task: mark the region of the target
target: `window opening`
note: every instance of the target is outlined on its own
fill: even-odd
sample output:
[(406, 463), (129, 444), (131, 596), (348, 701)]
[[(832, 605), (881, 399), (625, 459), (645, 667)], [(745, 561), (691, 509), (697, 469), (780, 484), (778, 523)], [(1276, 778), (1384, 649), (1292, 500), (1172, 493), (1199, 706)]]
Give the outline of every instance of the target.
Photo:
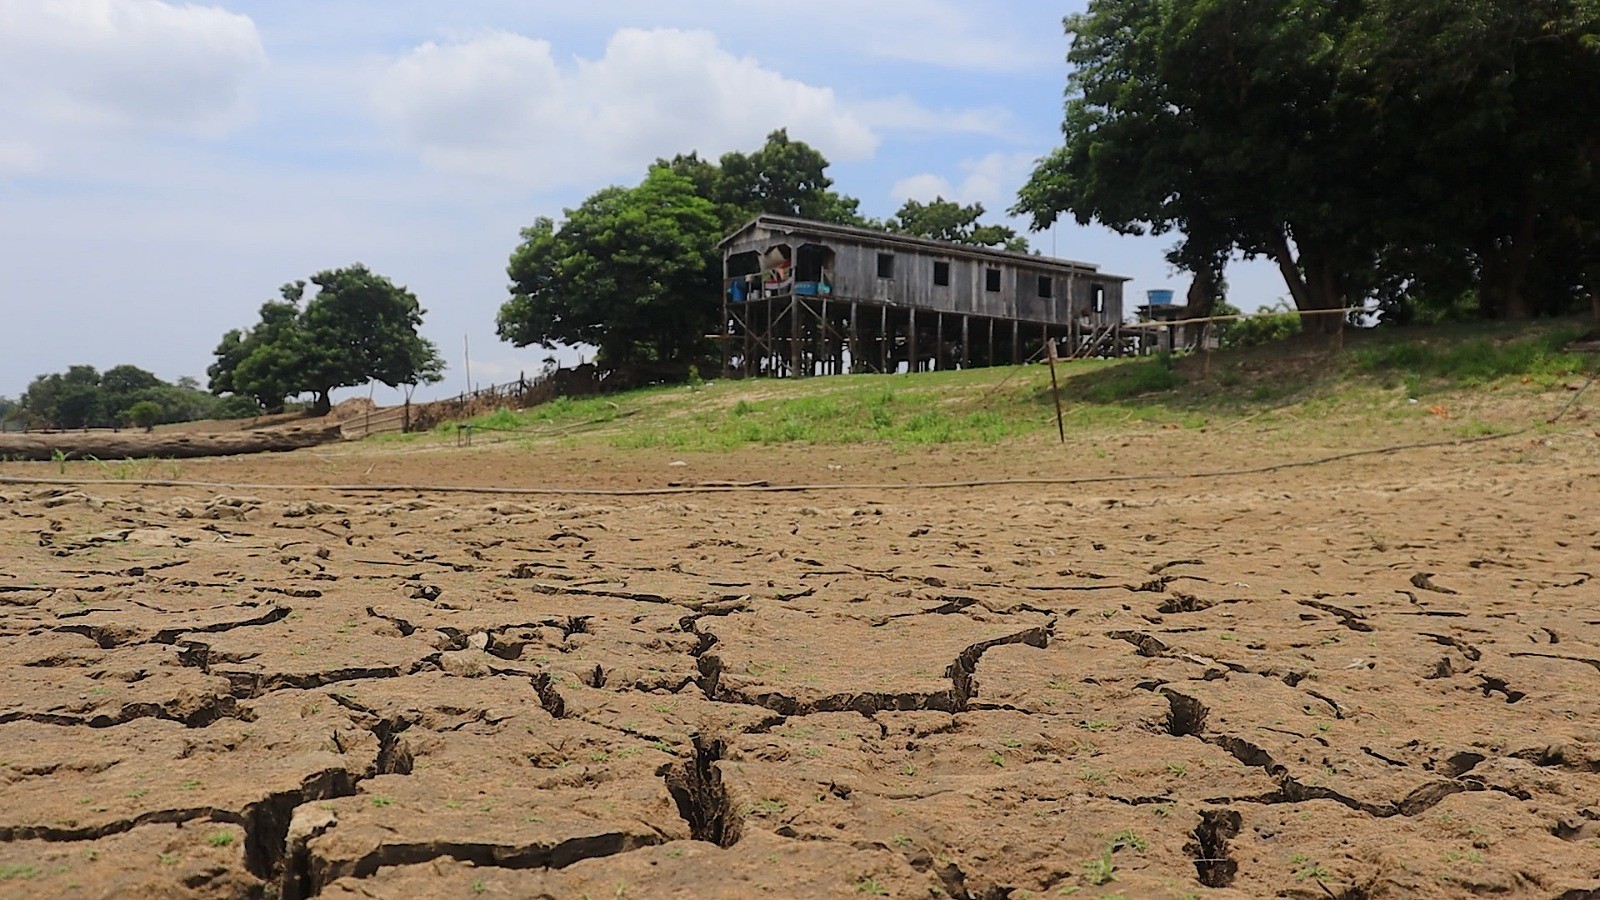
[(986, 291), (991, 292), (1000, 292), (1001, 288), (1001, 273), (1000, 269), (990, 268), (986, 270)]
[(1051, 277), (1047, 276), (1038, 276), (1038, 282), (1037, 293), (1040, 298), (1051, 298), (1053, 295), (1053, 281)]
[(879, 253), (877, 256), (877, 273), (879, 278), (889, 279), (894, 277), (894, 254)]
[(935, 261), (933, 264), (933, 283), (937, 286), (949, 286), (951, 282), (951, 264), (947, 261)]

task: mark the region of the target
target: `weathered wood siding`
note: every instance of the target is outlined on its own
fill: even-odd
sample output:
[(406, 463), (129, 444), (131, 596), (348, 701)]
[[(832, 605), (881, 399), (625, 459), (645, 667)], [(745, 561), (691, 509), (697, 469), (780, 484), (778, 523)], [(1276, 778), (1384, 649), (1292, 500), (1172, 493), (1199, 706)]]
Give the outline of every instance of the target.
[[(1122, 321), (1124, 279), (1078, 265), (1042, 258), (1034, 266), (1021, 256), (974, 257), (952, 244), (950, 252), (889, 242), (879, 244), (852, 235), (810, 234), (785, 228), (768, 228), (759, 219), (723, 248), (728, 256), (744, 252), (762, 252), (779, 244), (788, 244), (796, 254), (802, 244), (823, 245), (833, 251), (831, 300), (857, 300), (936, 312), (1061, 325), (1076, 321), (1080, 324), (1107, 325)], [(892, 255), (893, 278), (879, 278), (878, 255)], [(935, 284), (935, 263), (949, 263), (949, 285)], [(999, 271), (999, 290), (989, 291), (989, 270)], [(1050, 278), (1050, 296), (1040, 297), (1039, 277)], [(1096, 287), (1103, 293), (1099, 312), (1094, 309)]]

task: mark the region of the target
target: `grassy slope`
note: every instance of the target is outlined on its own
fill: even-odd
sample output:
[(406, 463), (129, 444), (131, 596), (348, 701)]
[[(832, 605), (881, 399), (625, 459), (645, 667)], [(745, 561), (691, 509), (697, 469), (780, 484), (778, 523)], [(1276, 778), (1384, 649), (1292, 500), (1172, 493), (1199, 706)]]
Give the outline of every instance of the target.
[[(1491, 433), (1525, 425), (1534, 401), (1600, 368), (1600, 357), (1561, 350), (1583, 327), (1569, 322), (1514, 326), (1476, 325), (1350, 333), (1342, 349), (1301, 337), (1285, 344), (1181, 358), (1074, 362), (1060, 366), (1067, 428), (1076, 434), (1136, 426), (1205, 429), (1249, 417), (1269, 423), (1275, 415), (1317, 416), (1357, 427), (1423, 415), (1454, 419), (1457, 434)], [(799, 380), (717, 381), (695, 386), (660, 387), (606, 397), (558, 401), (521, 412), (503, 411), (472, 421), (477, 430), (530, 441), (595, 442), (618, 449), (659, 448), (714, 452), (752, 444), (881, 442), (901, 446), (959, 442), (993, 443), (1052, 434), (1055, 423), (1048, 368), (1033, 366), (903, 375), (853, 376)]]

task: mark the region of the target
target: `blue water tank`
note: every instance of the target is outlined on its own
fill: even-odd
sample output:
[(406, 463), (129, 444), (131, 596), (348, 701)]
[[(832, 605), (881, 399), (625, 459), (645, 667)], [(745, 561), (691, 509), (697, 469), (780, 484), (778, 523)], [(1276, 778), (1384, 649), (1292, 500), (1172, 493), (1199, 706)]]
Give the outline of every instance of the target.
[(1169, 289), (1151, 289), (1146, 292), (1149, 305), (1170, 305), (1173, 301), (1173, 291)]

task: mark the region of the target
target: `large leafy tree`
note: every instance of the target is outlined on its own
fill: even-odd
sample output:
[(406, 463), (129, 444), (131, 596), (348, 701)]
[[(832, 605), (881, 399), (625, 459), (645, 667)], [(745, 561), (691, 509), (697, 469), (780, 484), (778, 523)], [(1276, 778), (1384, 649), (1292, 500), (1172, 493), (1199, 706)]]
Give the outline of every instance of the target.
[(316, 395), (316, 410), (325, 411), (330, 407), (330, 390), (378, 381), (390, 387), (439, 382), (445, 365), (433, 343), (418, 333), (425, 312), (414, 293), (359, 264), (318, 273), (311, 280), (320, 290), (306, 305), (302, 317), (303, 387)]
[(1301, 0), (1094, 0), (1086, 13), (1066, 20), (1073, 39), (1063, 145), (1043, 160), (1021, 192), (1017, 211), (1031, 216), (1039, 229), (1067, 210), (1081, 223), (1097, 222), (1126, 234), (1180, 234), (1170, 260), (1212, 281), (1232, 251), (1274, 260), (1300, 310), (1334, 309), (1365, 290), (1361, 278), (1376, 254), (1368, 210), (1342, 202), (1372, 179), (1363, 162), (1370, 155), (1372, 111), (1360, 101), (1361, 90), (1345, 82), (1333, 50), (1349, 31), (1351, 3), (1314, 3)]
[(1592, 198), (1595, 118), (1576, 112), (1593, 105), (1599, 87), (1593, 46), (1596, 0), (1339, 0), (1092, 0), (1087, 13), (1066, 20), (1073, 42), (1063, 145), (1042, 161), (1020, 195), (1018, 208), (1042, 228), (1062, 212), (1130, 234), (1177, 232), (1172, 261), (1197, 273), (1196, 292), (1203, 295), (1231, 253), (1272, 258), (1300, 310), (1332, 309), (1386, 288), (1404, 293), (1427, 281), (1461, 287), (1482, 284), (1487, 311), (1512, 316), (1528, 314), (1526, 275), (1543, 271), (1570, 285), (1581, 266), (1529, 264), (1560, 239), (1581, 249), (1594, 246)]
[(978, 222), (986, 212), (981, 202), (965, 205), (940, 197), (928, 203), (908, 199), (898, 212), (883, 224), (886, 230), (939, 240), (1024, 252), (1029, 249), (1027, 240), (1008, 227), (996, 225), (982, 225)]
[(251, 397), (268, 410), (281, 408), (286, 397), (307, 393), (314, 395), (314, 412), (325, 412), (331, 407), (331, 390), (377, 381), (392, 387), (440, 381), (444, 364), (433, 343), (419, 334), (424, 311), (413, 293), (359, 264), (318, 273), (309, 280), (319, 290), (305, 303), (306, 281), (291, 282), (280, 289), (282, 299), (262, 304), (259, 323), (248, 330), (227, 332), (214, 352), (215, 362), (208, 369), (212, 391)]
[(576, 209), (568, 210), (561, 226), (544, 217), (527, 229), (509, 264), (512, 298), (502, 306), (497, 321), (500, 336), (516, 345), (588, 344), (599, 348), (598, 361), (607, 368), (622, 369), (647, 365), (686, 368), (704, 352), (704, 336), (715, 320), (715, 246), (722, 228), (714, 203), (697, 194), (695, 181), (668, 165), (657, 165), (636, 188), (611, 187), (597, 192)]
[(1600, 1), (1572, 0), (1368, 0), (1361, 30), (1343, 51), (1349, 66), (1374, 74), (1374, 103), (1383, 111), (1377, 134), (1418, 213), (1384, 221), (1389, 245), (1382, 269), (1391, 283), (1445, 305), (1476, 289), (1480, 313), (1509, 318), (1561, 312), (1580, 302), (1583, 291), (1600, 292), (1600, 172), (1600, 118), (1589, 112), (1600, 106)]

